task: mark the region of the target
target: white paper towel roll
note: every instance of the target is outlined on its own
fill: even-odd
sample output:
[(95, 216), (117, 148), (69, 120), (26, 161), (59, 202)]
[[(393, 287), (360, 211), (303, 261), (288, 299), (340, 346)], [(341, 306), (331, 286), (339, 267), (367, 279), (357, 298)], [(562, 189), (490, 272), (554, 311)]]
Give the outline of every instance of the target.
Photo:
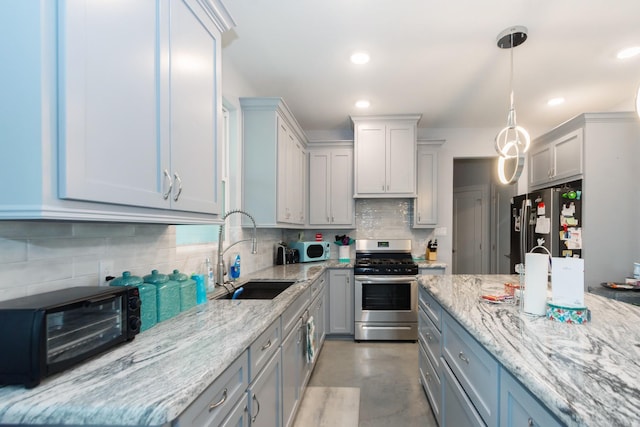
[(528, 253), (525, 256), (525, 280), (524, 303), (524, 312), (536, 315), (546, 315), (547, 288), (549, 265), (549, 258), (548, 254)]

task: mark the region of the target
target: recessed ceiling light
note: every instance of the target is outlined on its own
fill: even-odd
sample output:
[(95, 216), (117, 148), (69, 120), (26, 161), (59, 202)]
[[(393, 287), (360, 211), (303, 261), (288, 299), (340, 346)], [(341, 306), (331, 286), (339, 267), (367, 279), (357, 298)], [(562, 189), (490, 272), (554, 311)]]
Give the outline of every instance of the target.
[(627, 59), (635, 56), (639, 54), (640, 54), (640, 46), (632, 46), (634, 47), (630, 47), (620, 50), (617, 54), (617, 58), (620, 59)]
[(565, 101), (566, 100), (562, 97), (557, 97), (555, 98), (549, 99), (547, 103), (550, 106), (556, 106), (564, 103)]
[(350, 58), (352, 63), (360, 65), (365, 64), (369, 62), (370, 58), (369, 54), (365, 52), (354, 52), (356, 53), (352, 54)]
[(356, 102), (355, 105), (358, 108), (367, 108), (370, 106), (370, 102), (367, 100), (360, 100)]

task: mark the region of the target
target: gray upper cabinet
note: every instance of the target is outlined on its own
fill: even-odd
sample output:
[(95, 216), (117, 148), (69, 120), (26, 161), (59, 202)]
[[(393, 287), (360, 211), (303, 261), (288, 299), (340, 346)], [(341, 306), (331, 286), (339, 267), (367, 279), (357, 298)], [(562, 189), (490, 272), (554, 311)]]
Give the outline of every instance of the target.
[(253, 215), (257, 225), (263, 227), (285, 227), (293, 225), (304, 225), (306, 220), (305, 195), (307, 170), (306, 165), (306, 150), (307, 138), (289, 109), (281, 98), (239, 98), (242, 107), (243, 129), (243, 208)]
[(438, 163), (438, 150), (443, 141), (419, 142), (417, 148), (417, 196), (414, 203), (414, 228), (427, 227), (431, 228), (437, 226), (437, 215)]
[[(582, 228), (583, 257), (585, 261), (585, 286), (595, 286), (608, 281), (613, 277), (627, 277), (631, 267), (637, 261), (638, 247), (637, 233), (631, 232), (612, 233), (610, 226), (614, 217), (617, 230), (633, 230), (640, 216), (640, 203), (637, 203), (638, 185), (637, 169), (640, 156), (640, 122), (635, 112), (615, 112), (611, 113), (586, 113), (575, 117), (534, 140), (529, 163), (529, 169), (536, 169), (538, 150), (553, 149), (547, 156), (554, 158), (556, 166), (563, 165), (559, 170), (565, 171), (561, 180), (550, 182), (544, 186), (559, 184), (576, 179), (582, 179), (582, 205), (584, 224), (579, 224)], [(612, 215), (611, 210), (622, 203), (624, 207)], [(600, 254), (615, 252), (616, 256), (604, 257)]]
[(355, 224), (353, 189), (353, 146), (340, 146), (324, 145), (316, 146), (310, 145), (309, 153), (309, 225), (315, 227), (328, 226), (332, 228), (339, 228), (344, 227), (353, 228)]
[[(24, 41), (8, 67), (0, 71), (2, 85), (13, 84), (18, 88), (0, 101), (4, 111), (9, 104), (16, 115), (7, 132), (15, 137), (8, 157), (15, 166), (30, 163), (35, 166), (19, 171), (22, 178), (3, 199), (0, 214), (2, 218), (27, 219), (56, 219), (176, 223), (211, 223), (219, 212), (218, 144), (220, 140), (220, 34), (234, 24), (220, 1), (205, 4), (196, 0), (162, 1), (157, 2), (129, 3), (118, 9), (100, 2), (84, 1), (42, 2), (37, 10), (28, 10), (19, 0), (10, 8), (17, 18), (15, 26), (4, 29), (11, 38)], [(2, 170), (7, 177), (16, 175), (11, 167)], [(28, 123), (31, 130), (23, 132)]]
[(354, 197), (416, 197), (416, 130), (420, 115), (411, 116), (375, 116), (351, 117), (354, 124)]
[(583, 172), (583, 134), (582, 129), (577, 129), (550, 141), (545, 141), (541, 139), (534, 141), (533, 146), (529, 155), (529, 186), (532, 188), (540, 188), (559, 183), (580, 179)]

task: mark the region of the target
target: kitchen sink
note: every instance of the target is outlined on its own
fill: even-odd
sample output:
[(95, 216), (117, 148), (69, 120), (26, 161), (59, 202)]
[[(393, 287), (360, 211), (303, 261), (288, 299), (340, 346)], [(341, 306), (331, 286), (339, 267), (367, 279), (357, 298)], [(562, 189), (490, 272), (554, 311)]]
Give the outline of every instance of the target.
[[(273, 299), (296, 282), (292, 280), (288, 281), (256, 280), (253, 280), (246, 282), (237, 288), (243, 287), (243, 291), (238, 295), (236, 299)], [(219, 299), (232, 299), (233, 292), (217, 298)]]

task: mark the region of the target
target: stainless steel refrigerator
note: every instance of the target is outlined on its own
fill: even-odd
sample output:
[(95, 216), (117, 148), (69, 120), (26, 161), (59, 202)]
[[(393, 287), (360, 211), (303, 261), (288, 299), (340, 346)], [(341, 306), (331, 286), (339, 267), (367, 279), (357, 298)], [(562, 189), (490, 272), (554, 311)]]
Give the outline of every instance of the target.
[[(582, 201), (583, 197), (581, 181), (575, 181), (556, 187), (552, 187), (516, 196), (511, 201), (511, 228), (510, 273), (516, 273), (515, 266), (524, 262), (524, 254), (539, 246), (546, 248), (553, 257), (575, 257), (580, 258), (582, 254)], [(544, 253), (544, 249), (536, 248), (533, 252)]]

